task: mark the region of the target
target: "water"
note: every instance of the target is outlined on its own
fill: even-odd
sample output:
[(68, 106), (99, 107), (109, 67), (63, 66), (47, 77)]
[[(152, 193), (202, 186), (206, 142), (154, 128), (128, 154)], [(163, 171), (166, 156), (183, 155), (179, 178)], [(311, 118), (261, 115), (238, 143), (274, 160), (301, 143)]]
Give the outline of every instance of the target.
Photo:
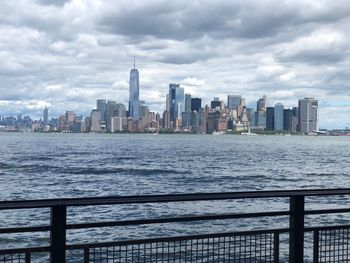
[(0, 200), (7, 200), (70, 197), (172, 193), (205, 192), (247, 190), (344, 187), (349, 181), (350, 167), (348, 163), (350, 155), (350, 139), (345, 137), (260, 136), (254, 137), (235, 136), (151, 135), (77, 134), (22, 134), (0, 133)]
[[(161, 135), (155, 136), (143, 134), (36, 134), (0, 133), (0, 200), (9, 200), (124, 195), (211, 192), (295, 189), (348, 187), (350, 183), (350, 167), (348, 163), (350, 155), (350, 139), (346, 137), (270, 136), (259, 136), (249, 137), (233, 135), (218, 136), (206, 135)], [(116, 207), (106, 206), (95, 208), (75, 208), (68, 211), (68, 222), (89, 222), (99, 220), (109, 220), (164, 216), (180, 214), (223, 213), (242, 211), (254, 211), (288, 209), (287, 200), (263, 200), (231, 201), (191, 203), (123, 206)], [(262, 224), (275, 227), (285, 226), (287, 219), (282, 217), (274, 221), (267, 220), (256, 222), (249, 220), (223, 221), (212, 223), (200, 223), (197, 228), (192, 224), (181, 224), (144, 227), (140, 229), (135, 228), (111, 229), (80, 231), (69, 231), (68, 236), (69, 242), (102, 241), (144, 236), (194, 233), (256, 228)], [(11, 211), (2, 211), (0, 215), (0, 227), (44, 224), (48, 222), (48, 210), (24, 210), (20, 213)], [(0, 247), (11, 247), (30, 244), (34, 245), (48, 243), (48, 237), (45, 233), (34, 236), (22, 235), (0, 235)], [(348, 200), (338, 198), (333, 200), (324, 198), (320, 201), (309, 200), (308, 207), (322, 208), (346, 205)], [(347, 222), (343, 216), (336, 215), (326, 218), (311, 218), (312, 223), (321, 223), (330, 219), (339, 223)]]

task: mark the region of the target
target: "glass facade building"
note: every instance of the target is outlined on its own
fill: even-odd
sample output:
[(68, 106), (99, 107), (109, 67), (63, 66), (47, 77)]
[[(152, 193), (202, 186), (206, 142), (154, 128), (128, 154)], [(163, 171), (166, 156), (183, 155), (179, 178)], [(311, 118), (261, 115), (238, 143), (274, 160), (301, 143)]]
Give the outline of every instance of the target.
[(129, 116), (135, 120), (139, 120), (139, 108), (140, 104), (139, 95), (139, 74), (138, 70), (134, 68), (130, 72), (129, 92)]
[(183, 113), (185, 109), (185, 100), (184, 89), (179, 86), (181, 85), (177, 84), (169, 84), (169, 104), (171, 121), (175, 122), (174, 121), (178, 118), (181, 118), (182, 111)]
[(280, 103), (277, 103), (274, 108), (274, 130), (279, 131), (285, 130), (284, 129), (284, 105)]

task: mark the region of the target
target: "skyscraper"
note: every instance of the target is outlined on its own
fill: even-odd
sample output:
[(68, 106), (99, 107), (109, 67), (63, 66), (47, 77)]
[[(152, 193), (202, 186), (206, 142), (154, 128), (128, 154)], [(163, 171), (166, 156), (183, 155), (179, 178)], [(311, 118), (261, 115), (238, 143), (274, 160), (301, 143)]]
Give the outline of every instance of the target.
[(43, 124), (46, 125), (48, 124), (48, 109), (45, 105), (45, 108), (43, 112)]
[(227, 100), (227, 106), (230, 111), (233, 110), (237, 110), (237, 108), (240, 104), (241, 106), (241, 100), (243, 98), (239, 95), (228, 95)]
[(211, 104), (211, 109), (221, 108), (221, 102), (219, 98), (218, 97), (214, 97), (213, 101), (212, 99), (210, 106)]
[(266, 130), (270, 131), (274, 130), (274, 107), (267, 107), (266, 110)]
[(107, 110), (106, 100), (104, 99), (101, 99), (97, 100), (97, 111), (98, 109), (101, 115), (100, 120), (100, 121), (102, 124), (106, 124), (107, 116), (106, 114)]
[(292, 109), (284, 109), (284, 130), (287, 131), (293, 131), (293, 117), (292, 113), (293, 113)]
[(101, 132), (101, 114), (99, 110), (92, 110), (90, 116), (90, 131), (93, 132)]
[(184, 90), (185, 89), (181, 88), (179, 84), (169, 84), (169, 101), (170, 115), (171, 121), (175, 122), (177, 118), (181, 118), (181, 113), (184, 112), (184, 102), (185, 104)]
[(298, 107), (293, 107), (292, 110), (292, 131), (294, 131), (294, 132), (298, 130), (299, 116), (299, 111)]
[(267, 103), (267, 98), (265, 95), (257, 101), (257, 111), (264, 111), (264, 112), (266, 111)]
[(191, 111), (195, 111), (199, 112), (201, 108), (201, 98), (192, 98), (191, 101)]
[(183, 112), (182, 115), (182, 127), (183, 129), (187, 129), (190, 128), (191, 124), (191, 112)]
[(255, 121), (256, 123), (255, 119), (256, 115), (254, 109), (252, 108), (248, 108), (246, 109), (247, 115), (247, 116), (249, 124), (250, 127), (254, 127), (255, 125)]
[(129, 92), (129, 116), (135, 120), (139, 120), (139, 107), (140, 103), (139, 98), (139, 73), (137, 69), (135, 67), (135, 59), (134, 62), (134, 67), (130, 72)]
[(281, 131), (284, 129), (284, 105), (280, 103), (277, 103), (274, 108), (274, 130)]
[(126, 117), (126, 110), (125, 105), (121, 103), (117, 103), (116, 108), (115, 116), (116, 115), (118, 117)]
[(299, 131), (303, 133), (308, 133), (314, 131), (318, 131), (319, 127), (318, 126), (318, 100), (317, 100), (313, 98), (307, 98), (299, 100)]
[(267, 99), (265, 95), (257, 101), (257, 109), (255, 113), (255, 126), (263, 128), (266, 128), (266, 115), (267, 103)]
[(107, 114), (106, 112), (107, 118), (107, 123), (106, 121), (107, 131), (111, 132), (111, 118), (116, 116), (118, 106), (117, 105), (116, 101), (112, 100), (108, 100), (107, 103)]
[(185, 94), (185, 112), (191, 112), (191, 94)]

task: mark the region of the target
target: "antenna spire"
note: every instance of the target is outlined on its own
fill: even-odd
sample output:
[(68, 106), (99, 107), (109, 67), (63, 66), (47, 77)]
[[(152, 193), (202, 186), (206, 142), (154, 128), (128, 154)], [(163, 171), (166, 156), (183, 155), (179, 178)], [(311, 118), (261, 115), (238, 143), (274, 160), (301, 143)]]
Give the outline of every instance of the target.
[(134, 56), (134, 63), (133, 64), (135, 70), (135, 54)]

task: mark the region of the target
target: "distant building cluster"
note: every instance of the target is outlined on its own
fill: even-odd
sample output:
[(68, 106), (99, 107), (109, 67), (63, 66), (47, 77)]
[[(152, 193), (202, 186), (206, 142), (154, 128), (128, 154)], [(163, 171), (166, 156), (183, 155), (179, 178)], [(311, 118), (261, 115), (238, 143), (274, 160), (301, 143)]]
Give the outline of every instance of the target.
[(0, 116), (0, 129), (14, 130), (23, 129), (40, 132), (94, 132), (98, 133), (105, 132), (113, 133), (118, 132), (175, 132), (190, 133), (239, 132), (254, 130), (262, 132), (269, 131), (277, 131), (298, 132), (307, 134), (319, 130), (318, 100), (311, 98), (300, 99), (297, 107), (285, 108), (281, 102), (269, 108), (266, 95), (259, 99), (256, 104), (256, 109), (247, 107), (245, 99), (240, 95), (228, 95), (226, 103), (218, 97), (213, 98), (209, 105), (202, 106), (202, 99), (188, 94), (180, 84), (171, 83), (166, 98), (166, 108), (162, 114), (151, 112), (145, 102), (140, 100), (139, 83), (139, 72), (135, 67), (135, 62), (134, 67), (130, 72), (129, 89), (129, 102), (127, 106), (114, 100), (99, 99), (96, 103), (96, 108), (91, 111), (90, 116), (84, 118), (72, 111), (67, 111), (57, 118), (49, 118), (49, 112), (46, 106), (43, 112), (43, 118), (38, 121), (34, 121), (28, 116), (17, 115), (17, 118)]

